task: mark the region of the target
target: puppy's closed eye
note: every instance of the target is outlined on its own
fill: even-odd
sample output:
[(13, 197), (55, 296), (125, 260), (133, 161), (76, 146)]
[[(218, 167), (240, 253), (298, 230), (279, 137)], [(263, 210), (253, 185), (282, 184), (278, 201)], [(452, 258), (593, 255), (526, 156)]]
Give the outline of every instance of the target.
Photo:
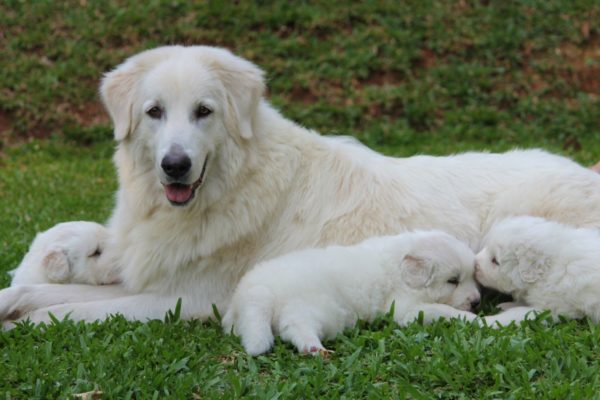
[(496, 257), (493, 257), (491, 261), (492, 263), (493, 264), (497, 266), (499, 266), (499, 263)]
[(446, 282), (449, 284), (456, 285), (458, 285), (460, 280), (459, 281), (459, 277), (454, 277), (450, 279)]
[(92, 258), (95, 257), (99, 257), (102, 253), (102, 249), (101, 251), (100, 247), (97, 247), (94, 252), (88, 255), (88, 257)]

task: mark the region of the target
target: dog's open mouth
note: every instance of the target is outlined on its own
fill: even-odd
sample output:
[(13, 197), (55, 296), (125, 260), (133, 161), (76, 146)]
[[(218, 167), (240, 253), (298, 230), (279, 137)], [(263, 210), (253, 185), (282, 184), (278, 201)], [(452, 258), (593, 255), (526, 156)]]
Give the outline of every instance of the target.
[(179, 206), (183, 206), (190, 202), (194, 198), (195, 192), (203, 183), (208, 157), (207, 155), (204, 163), (199, 179), (191, 184), (174, 183), (168, 184), (163, 184), (165, 189), (165, 194), (167, 198), (172, 205)]

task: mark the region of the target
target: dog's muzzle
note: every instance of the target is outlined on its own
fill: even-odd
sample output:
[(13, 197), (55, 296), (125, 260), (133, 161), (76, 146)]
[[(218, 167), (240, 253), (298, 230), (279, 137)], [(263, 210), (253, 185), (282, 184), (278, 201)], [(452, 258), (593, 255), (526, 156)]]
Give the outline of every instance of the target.
[[(208, 155), (205, 159), (200, 176), (198, 179), (191, 184), (186, 184), (181, 182), (177, 182), (176, 180), (186, 176), (191, 168), (191, 161), (187, 155), (180, 161), (176, 160), (171, 163), (171, 161), (167, 162), (167, 168), (165, 168), (165, 160), (167, 157), (164, 158), (161, 166), (169, 178), (175, 180), (175, 182), (167, 184), (163, 183), (165, 190), (165, 195), (170, 203), (175, 206), (185, 206), (194, 198), (196, 189), (203, 185), (208, 158)], [(186, 167), (187, 162), (185, 160), (186, 157), (189, 162), (189, 167)], [(167, 169), (171, 172), (170, 174)]]

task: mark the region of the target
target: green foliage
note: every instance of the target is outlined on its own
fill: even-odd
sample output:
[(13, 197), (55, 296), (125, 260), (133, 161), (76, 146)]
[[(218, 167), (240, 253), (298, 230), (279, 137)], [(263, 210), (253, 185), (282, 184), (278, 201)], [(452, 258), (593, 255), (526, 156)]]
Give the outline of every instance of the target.
[[(419, 153), (445, 154), (469, 150), (500, 151), (514, 147), (540, 147), (574, 157), (585, 164), (600, 160), (600, 4), (595, 0), (452, 1), (304, 2), (223, 2), (151, 1), (140, 3), (117, 1), (4, 1), (0, 3), (0, 232), (0, 272), (15, 268), (36, 233), (66, 220), (104, 221), (109, 216), (117, 183), (110, 159), (113, 150), (110, 123), (98, 100), (97, 87), (100, 76), (132, 53), (166, 43), (222, 45), (260, 65), (267, 73), (270, 99), (288, 117), (326, 134), (350, 134), (384, 153), (404, 156)], [(329, 359), (299, 355), (288, 345), (278, 341), (272, 354), (253, 358), (246, 356), (236, 338), (222, 333), (216, 322), (180, 321), (178, 308), (159, 321), (131, 323), (118, 316), (106, 322), (90, 324), (56, 321), (45, 327), (20, 326), (0, 335), (0, 398), (61, 398), (98, 389), (108, 398), (509, 398), (598, 398), (600, 328), (586, 321), (550, 323), (542, 318), (498, 331), (461, 322), (399, 327), (386, 316), (371, 324), (360, 323), (325, 345), (335, 351)], [(489, 313), (498, 299), (489, 298), (482, 306)], [(8, 285), (8, 275), (1, 274), (0, 286)]]
[(1, 43), (3, 56), (0, 60), (0, 121), (5, 129), (2, 139), (9, 143), (26, 136), (48, 137), (56, 135), (89, 144), (106, 139), (108, 120), (96, 97), (99, 76), (135, 52), (162, 44), (208, 44), (225, 46), (257, 63), (267, 71), (272, 102), (284, 108), (287, 115), (322, 132), (351, 134), (373, 146), (383, 146), (395, 153), (431, 152), (446, 153), (458, 141), (461, 149), (486, 147), (539, 146), (576, 153), (598, 141), (600, 113), (597, 101), (600, 90), (600, 35), (597, 23), (600, 19), (600, 5), (594, 0), (511, 1), (495, 2), (465, 1), (302, 2), (292, 6), (286, 2), (209, 2), (153, 1), (142, 4), (116, 1), (25, 2), (10, 0), (0, 4)]

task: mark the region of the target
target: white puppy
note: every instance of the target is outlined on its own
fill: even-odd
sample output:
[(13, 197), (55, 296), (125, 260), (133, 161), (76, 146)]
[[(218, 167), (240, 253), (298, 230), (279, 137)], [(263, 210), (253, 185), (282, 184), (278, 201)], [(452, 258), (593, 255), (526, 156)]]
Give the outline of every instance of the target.
[(600, 258), (600, 233), (595, 229), (577, 228), (535, 217), (515, 217), (506, 219), (495, 225), (485, 237), (483, 250), (477, 255), (476, 279), (483, 285), (512, 295), (515, 302), (503, 307), (508, 310), (495, 316), (485, 317), (488, 323), (505, 325), (513, 321), (519, 321), (535, 315), (533, 311), (550, 310), (554, 317), (561, 315), (571, 318), (589, 317), (595, 322), (600, 322), (600, 267), (597, 262)]
[(116, 271), (99, 266), (98, 260), (108, 238), (108, 233), (105, 227), (96, 223), (81, 221), (60, 223), (47, 231), (37, 234), (28, 252), (18, 267), (9, 273), (13, 276), (11, 286), (30, 284), (57, 283), (108, 284), (118, 281)]
[(285, 340), (290, 341), (302, 352), (324, 351), (320, 339), (333, 337), (347, 327), (354, 325), (357, 319), (371, 320), (379, 313), (387, 312), (394, 302), (394, 319), (401, 324), (406, 324), (415, 319), (423, 310), (426, 323), (441, 317), (451, 318), (462, 317), (472, 321), (476, 315), (467, 311), (480, 302), (480, 296), (474, 278), (474, 254), (467, 245), (440, 231), (420, 231), (398, 235), (372, 238), (353, 246), (336, 246), (309, 249), (288, 254), (260, 264), (243, 277), (235, 292), (231, 305), (223, 319), (224, 331), (241, 335), (244, 348), (253, 356), (270, 350), (274, 340), (272, 329)]

